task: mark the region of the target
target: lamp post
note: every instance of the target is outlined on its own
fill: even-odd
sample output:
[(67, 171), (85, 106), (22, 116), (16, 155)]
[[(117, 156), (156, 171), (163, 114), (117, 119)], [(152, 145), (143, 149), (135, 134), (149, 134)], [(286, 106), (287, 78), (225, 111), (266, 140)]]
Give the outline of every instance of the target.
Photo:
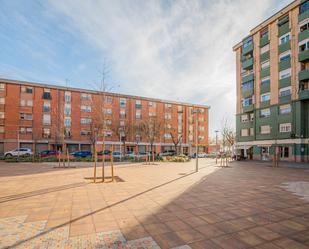
[(218, 140), (218, 132), (220, 131), (216, 130), (215, 129), (216, 137), (216, 163), (217, 165), (217, 160), (218, 152), (217, 148)]
[(195, 171), (198, 172), (198, 115), (201, 111), (200, 109), (196, 109), (191, 112), (196, 114), (195, 125), (196, 123), (195, 128), (196, 142), (195, 146), (196, 144), (195, 148), (196, 146), (196, 167)]

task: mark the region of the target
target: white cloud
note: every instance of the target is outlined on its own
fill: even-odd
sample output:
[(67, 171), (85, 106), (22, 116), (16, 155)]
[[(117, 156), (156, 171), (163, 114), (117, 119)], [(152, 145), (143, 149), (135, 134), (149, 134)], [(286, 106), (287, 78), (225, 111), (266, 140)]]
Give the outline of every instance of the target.
[(210, 134), (219, 127), (223, 116), (228, 115), (233, 121), (235, 110), (235, 57), (232, 51), (232, 46), (246, 36), (252, 28), (269, 15), (273, 13), (278, 6), (282, 7), (290, 1), (280, 1), (280, 5), (274, 0), (214, 0), (204, 1), (200, 0), (156, 1), (108, 1), (60, 0), (50, 2), (51, 9), (68, 17), (72, 26), (71, 32), (78, 30), (85, 39), (89, 42), (90, 46), (94, 46), (102, 52), (102, 58), (107, 57), (111, 62), (111, 66), (120, 81), (122, 91), (133, 94), (171, 99), (211, 105), (210, 124)]

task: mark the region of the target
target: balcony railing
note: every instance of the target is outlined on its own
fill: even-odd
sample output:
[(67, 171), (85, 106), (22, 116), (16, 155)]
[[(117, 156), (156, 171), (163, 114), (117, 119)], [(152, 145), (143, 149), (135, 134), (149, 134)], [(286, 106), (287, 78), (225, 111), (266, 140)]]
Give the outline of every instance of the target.
[(304, 40), (309, 37), (309, 30), (308, 29), (298, 34), (298, 42), (300, 42)]
[(244, 55), (245, 55), (253, 51), (253, 42), (252, 44), (248, 46), (245, 48), (243, 48), (242, 53)]
[(254, 67), (253, 66), (253, 58), (252, 58), (245, 60), (244, 62), (243, 60), (242, 67), (244, 70)]
[(309, 99), (309, 89), (305, 89), (307, 90), (301, 90), (298, 95), (299, 95), (299, 99), (301, 100), (305, 100)]
[(309, 18), (309, 10), (306, 11), (298, 16), (298, 22), (300, 22), (308, 18)]
[(280, 79), (279, 82), (279, 88), (282, 88), (287, 87), (291, 85), (291, 77), (286, 77), (288, 78)]
[(299, 81), (304, 81), (309, 79), (309, 69), (305, 69), (307, 70), (303, 70), (299, 72)]
[(309, 50), (304, 50), (306, 51), (299, 52), (299, 62), (305, 62), (309, 61)]
[(254, 105), (252, 104), (248, 106), (243, 106), (243, 112), (252, 112), (254, 109)]
[(287, 43), (284, 43), (280, 45), (279, 46), (278, 51), (279, 49), (279, 53), (283, 53), (284, 52), (290, 50), (291, 46), (290, 47), (290, 42), (285, 42)]

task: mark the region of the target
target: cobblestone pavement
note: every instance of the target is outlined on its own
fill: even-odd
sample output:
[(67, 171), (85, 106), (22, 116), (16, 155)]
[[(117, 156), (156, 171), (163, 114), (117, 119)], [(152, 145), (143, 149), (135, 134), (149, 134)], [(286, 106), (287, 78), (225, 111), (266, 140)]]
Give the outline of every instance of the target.
[[(250, 162), (233, 162), (229, 168), (216, 167), (213, 160), (200, 159), (200, 172), (194, 173), (195, 163), (163, 163), (155, 165), (116, 166), (116, 174), (121, 181), (94, 184), (84, 178), (92, 177), (92, 169), (86, 166), (69, 169), (55, 169), (49, 164), (18, 164), (0, 163), (0, 248), (125, 248), (146, 249), (151, 248), (174, 249), (207, 248), (216, 249), (230, 249), (244, 248), (267, 249), (294, 248), (298, 249), (309, 248), (309, 206), (308, 195), (309, 171), (305, 169), (273, 168)], [(111, 169), (106, 168), (107, 175)], [(102, 173), (98, 167), (98, 175)]]

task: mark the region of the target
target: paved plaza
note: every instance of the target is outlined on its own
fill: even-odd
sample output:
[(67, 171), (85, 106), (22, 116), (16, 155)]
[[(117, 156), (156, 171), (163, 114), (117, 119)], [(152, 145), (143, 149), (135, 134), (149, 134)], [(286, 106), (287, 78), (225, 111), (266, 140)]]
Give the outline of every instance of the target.
[[(274, 168), (252, 162), (234, 162), (227, 168), (217, 167), (212, 159), (200, 159), (200, 172), (194, 173), (195, 164), (194, 160), (188, 163), (162, 163), (154, 165), (133, 164), (116, 166), (115, 173), (118, 181), (93, 184), (88, 178), (92, 177), (93, 171), (89, 164), (82, 164), (70, 169), (53, 168), (53, 164), (25, 164), (0, 163), (0, 248), (96, 248), (169, 249), (173, 248), (182, 249), (198, 248), (205, 249), (240, 249), (244, 248), (267, 249), (301, 249), (309, 248), (309, 169)], [(101, 168), (98, 168), (98, 175), (101, 175)], [(106, 175), (110, 173), (107, 166)]]

